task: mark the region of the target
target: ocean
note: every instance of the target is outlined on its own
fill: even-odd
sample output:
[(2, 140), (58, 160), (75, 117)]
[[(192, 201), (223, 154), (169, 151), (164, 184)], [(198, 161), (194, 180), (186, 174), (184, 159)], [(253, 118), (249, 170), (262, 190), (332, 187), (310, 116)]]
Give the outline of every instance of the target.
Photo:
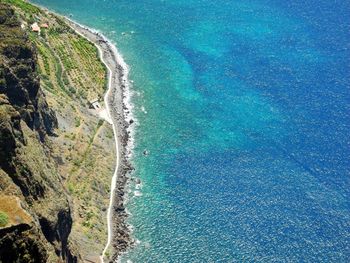
[(136, 1), (114, 0), (35, 0), (34, 2), (100, 31), (115, 43), (129, 67), (133, 93), (132, 98), (136, 120), (135, 129), (135, 146), (132, 161), (135, 167), (132, 177), (142, 179), (142, 188), (138, 190), (131, 184), (127, 206), (131, 215), (128, 220), (133, 229), (133, 237), (140, 242), (120, 259), (124, 262), (350, 262), (350, 138), (349, 134), (350, 116), (350, 2), (346, 0), (298, 0), (288, 1), (266, 0), (214, 0), (140, 0)]

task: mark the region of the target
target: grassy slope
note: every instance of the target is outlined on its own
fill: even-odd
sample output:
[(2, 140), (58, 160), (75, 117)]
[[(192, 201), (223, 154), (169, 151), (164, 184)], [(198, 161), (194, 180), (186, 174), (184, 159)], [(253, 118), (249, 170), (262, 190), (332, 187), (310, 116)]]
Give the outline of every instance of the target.
[[(55, 111), (59, 122), (58, 137), (52, 139), (51, 146), (58, 164), (58, 169), (72, 198), (74, 214), (73, 237), (78, 240), (83, 255), (92, 258), (96, 256), (101, 252), (106, 241), (107, 234), (106, 229), (106, 210), (108, 203), (110, 179), (113, 173), (115, 152), (113, 134), (110, 125), (98, 119), (93, 111), (88, 109), (88, 100), (98, 97), (102, 97), (106, 87), (106, 69), (99, 59), (96, 47), (92, 44), (72, 31), (61, 18), (43, 11), (21, 0), (2, 0), (15, 6), (22, 21), (27, 23), (26, 30), (37, 47), (38, 51), (39, 71), (41, 82), (41, 86), (44, 90), (49, 104)], [(42, 30), (40, 35), (29, 31), (32, 22), (48, 23), (50, 28)]]

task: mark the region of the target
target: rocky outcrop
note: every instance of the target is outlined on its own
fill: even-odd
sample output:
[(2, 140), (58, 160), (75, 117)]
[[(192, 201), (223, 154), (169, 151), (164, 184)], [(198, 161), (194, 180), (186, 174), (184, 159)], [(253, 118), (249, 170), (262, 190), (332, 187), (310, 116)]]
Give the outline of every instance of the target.
[[(0, 94), (6, 94), (10, 104), (19, 112), (21, 117), (31, 129), (38, 131), (41, 139), (45, 138), (45, 134), (54, 135), (54, 129), (57, 128), (57, 120), (55, 114), (48, 106), (43, 93), (40, 88), (39, 78), (36, 69), (37, 55), (35, 49), (26, 37), (25, 33), (20, 30), (19, 22), (15, 20), (14, 10), (6, 8), (2, 8), (0, 12), (0, 20), (3, 28), (8, 28), (7, 32), (3, 30), (0, 36), (4, 42), (1, 45), (2, 60), (1, 61), (0, 76), (1, 80), (0, 85)], [(17, 34), (14, 38), (13, 34)]]
[(26, 224), (21, 224), (8, 228), (0, 229), (0, 258), (1, 262), (46, 262), (48, 258), (47, 252), (44, 248), (43, 242), (38, 236), (35, 229), (31, 228), (31, 226)]
[(77, 262), (80, 258), (70, 237), (72, 224), (71, 207), (60, 178), (55, 161), (51, 158), (48, 136), (54, 136), (57, 125), (57, 120), (54, 112), (49, 108), (44, 95), (40, 88), (40, 84), (37, 69), (37, 52), (25, 33), (21, 28), (16, 16), (10, 6), (0, 3), (0, 176), (0, 195), (15, 196), (19, 198), (21, 205), (34, 220), (24, 223), (14, 216), (11, 225), (0, 228), (0, 262)]

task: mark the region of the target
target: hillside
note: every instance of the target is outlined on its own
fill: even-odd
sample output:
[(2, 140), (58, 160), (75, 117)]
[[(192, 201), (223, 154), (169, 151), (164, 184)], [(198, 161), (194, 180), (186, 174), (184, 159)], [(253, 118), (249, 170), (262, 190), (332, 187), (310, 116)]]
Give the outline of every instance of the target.
[[(90, 101), (96, 98), (103, 107), (101, 99), (106, 89), (106, 69), (100, 60), (95, 46), (77, 34), (60, 18), (20, 0), (7, 0), (0, 3), (0, 166), (0, 233), (0, 261), (8, 262), (6, 257), (11, 257), (10, 262), (20, 262), (97, 261), (106, 241), (107, 234), (105, 218), (108, 204), (110, 179), (113, 173), (115, 158), (113, 132), (111, 126), (99, 117), (100, 111), (91, 108)], [(41, 28), (40, 33), (32, 31), (31, 27), (36, 22)]]

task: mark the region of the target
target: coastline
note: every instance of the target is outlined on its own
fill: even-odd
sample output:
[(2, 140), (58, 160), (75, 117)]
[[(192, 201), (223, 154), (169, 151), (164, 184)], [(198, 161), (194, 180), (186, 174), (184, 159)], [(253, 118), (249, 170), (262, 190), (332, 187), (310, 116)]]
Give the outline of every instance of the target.
[(113, 44), (104, 36), (100, 33), (82, 25), (64, 16), (63, 17), (74, 31), (94, 44), (99, 51), (100, 59), (106, 67), (108, 71), (108, 86), (104, 96), (104, 100), (108, 114), (112, 124), (116, 146), (116, 165), (114, 174), (112, 178), (110, 192), (110, 203), (107, 212), (107, 216), (108, 236), (107, 243), (100, 257), (100, 262), (115, 262), (118, 258), (133, 242), (130, 235), (130, 230), (126, 222), (127, 213), (124, 204), (124, 199), (125, 189), (128, 179), (127, 174), (133, 169), (127, 157), (131, 154), (128, 146), (130, 141), (130, 132), (127, 130), (131, 123), (131, 118), (130, 105), (126, 102), (130, 99), (125, 95), (129, 93), (127, 76), (128, 72), (127, 66)]
[(125, 189), (129, 180), (128, 173), (134, 169), (129, 160), (132, 155), (133, 142), (132, 133), (129, 127), (134, 121), (132, 114), (132, 106), (130, 103), (130, 94), (128, 78), (128, 67), (115, 46), (110, 40), (98, 31), (83, 25), (66, 16), (58, 14), (41, 5), (35, 4), (29, 1), (33, 5), (44, 11), (52, 14), (63, 19), (73, 31), (95, 45), (98, 50), (100, 59), (107, 69), (107, 88), (104, 97), (104, 101), (108, 117), (104, 119), (112, 125), (115, 143), (116, 157), (116, 161), (115, 170), (111, 179), (109, 205), (107, 211), (107, 242), (99, 258), (101, 263), (111, 262), (117, 262), (120, 255), (126, 252), (128, 248), (135, 243), (131, 236), (131, 227), (125, 222), (128, 215), (127, 211), (124, 205), (125, 199)]

